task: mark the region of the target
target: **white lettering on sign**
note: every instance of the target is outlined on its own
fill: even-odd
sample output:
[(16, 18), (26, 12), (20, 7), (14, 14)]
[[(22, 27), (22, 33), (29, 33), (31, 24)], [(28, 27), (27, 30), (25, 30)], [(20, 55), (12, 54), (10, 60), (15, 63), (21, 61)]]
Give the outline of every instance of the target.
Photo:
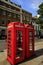
[(34, 28), (28, 27), (29, 29), (33, 29)]
[(25, 26), (15, 25), (15, 27), (19, 27), (23, 28)]
[(13, 26), (14, 25), (10, 25), (9, 27), (8, 25), (8, 28), (12, 28)]

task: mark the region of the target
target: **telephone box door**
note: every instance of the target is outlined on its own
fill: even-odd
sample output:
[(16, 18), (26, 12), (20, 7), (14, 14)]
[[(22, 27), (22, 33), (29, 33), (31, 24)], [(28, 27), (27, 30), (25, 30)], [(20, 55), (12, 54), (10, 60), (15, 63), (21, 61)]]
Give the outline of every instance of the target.
[[(15, 42), (16, 45), (16, 47), (15, 51), (16, 49), (15, 59), (15, 63), (17, 63), (24, 60), (25, 58), (25, 29), (23, 25), (22, 24), (18, 25), (20, 24), (14, 26), (16, 27), (14, 31), (15, 31), (16, 35), (15, 33), (16, 40), (15, 38), (16, 42), (15, 40), (16, 44)], [(20, 27), (19, 28), (19, 26), (20, 26)]]
[(29, 56), (32, 56), (34, 53), (34, 30), (33, 29), (31, 30), (32, 29), (28, 30), (29, 36), (28, 40), (29, 38)]

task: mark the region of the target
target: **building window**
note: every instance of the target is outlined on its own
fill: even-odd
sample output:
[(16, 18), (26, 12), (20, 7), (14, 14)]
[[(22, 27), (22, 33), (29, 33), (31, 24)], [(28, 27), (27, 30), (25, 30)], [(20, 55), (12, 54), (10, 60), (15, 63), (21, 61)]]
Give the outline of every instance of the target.
[(11, 6), (7, 4), (6, 3), (6, 7), (11, 9)]
[(13, 18), (14, 17), (14, 13), (11, 13), (11, 17)]
[(8, 16), (11, 17), (11, 13), (9, 13)]
[(1, 19), (0, 21), (0, 27), (2, 24)]
[(20, 15), (18, 13), (18, 17), (20, 20)]
[(14, 14), (14, 18), (16, 18), (16, 14)]
[(2, 26), (5, 26), (6, 24), (5, 20), (2, 20)]
[(4, 20), (2, 20), (2, 24), (4, 24)]
[(8, 20), (8, 25), (10, 22), (10, 20)]
[(9, 18), (6, 22), (6, 26), (8, 26), (8, 25), (11, 21)]
[(2, 11), (2, 15), (6, 15), (6, 11)]
[(29, 16), (26, 16), (26, 20), (29, 21)]
[(0, 5), (2, 5), (2, 2), (0, 0)]
[(20, 15), (18, 14), (16, 14), (16, 18), (19, 19), (20, 19)]
[(7, 16), (11, 17), (11, 13), (9, 12), (7, 12)]
[(22, 15), (22, 19), (25, 20), (25, 15)]

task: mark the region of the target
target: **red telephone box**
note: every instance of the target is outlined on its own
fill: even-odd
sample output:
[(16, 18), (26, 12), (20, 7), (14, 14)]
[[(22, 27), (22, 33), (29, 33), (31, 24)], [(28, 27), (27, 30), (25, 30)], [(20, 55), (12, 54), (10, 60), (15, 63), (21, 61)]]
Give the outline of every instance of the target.
[(34, 56), (34, 27), (31, 25), (26, 24), (25, 27), (25, 50), (26, 58), (31, 57), (33, 54)]
[(16, 22), (12, 22), (8, 25), (7, 30), (7, 58), (9, 62), (13, 65), (24, 60), (25, 58), (25, 29), (24, 24)]

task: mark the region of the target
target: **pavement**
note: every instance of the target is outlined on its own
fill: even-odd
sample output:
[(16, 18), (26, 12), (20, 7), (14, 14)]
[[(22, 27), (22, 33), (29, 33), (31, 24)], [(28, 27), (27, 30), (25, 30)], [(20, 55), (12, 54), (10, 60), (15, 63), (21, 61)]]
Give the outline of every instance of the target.
[[(16, 65), (43, 65), (43, 39), (36, 39), (35, 42), (35, 55), (30, 58), (26, 59), (26, 60)], [(6, 56), (6, 49), (5, 49), (1, 52), (0, 53), (0, 65), (12, 65), (7, 61)]]
[(3, 40), (0, 40), (0, 51), (2, 51), (6, 49), (6, 43), (5, 42), (7, 41)]

